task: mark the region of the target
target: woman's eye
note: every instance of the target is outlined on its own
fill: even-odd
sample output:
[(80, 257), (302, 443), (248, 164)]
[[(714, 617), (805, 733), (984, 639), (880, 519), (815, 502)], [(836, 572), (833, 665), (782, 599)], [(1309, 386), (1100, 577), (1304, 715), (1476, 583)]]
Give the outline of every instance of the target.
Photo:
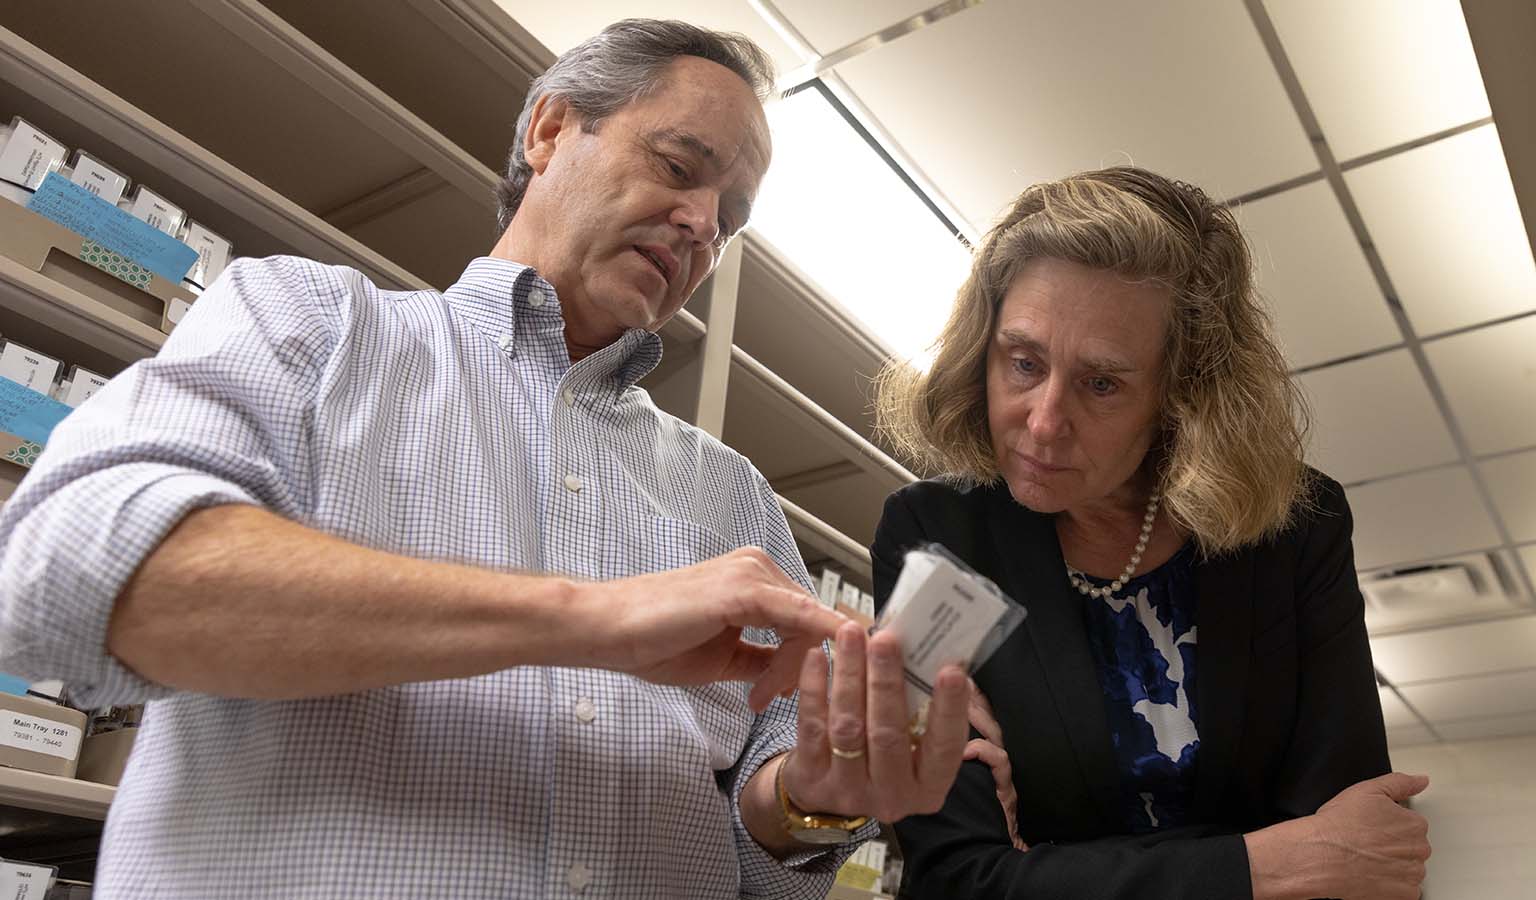
[(1015, 358), (1013, 361), (1015, 370), (1022, 374), (1028, 375), (1036, 373), (1037, 368), (1036, 364), (1033, 360), (1025, 358)]
[(1111, 379), (1101, 376), (1097, 376), (1089, 379), (1088, 383), (1090, 388), (1094, 393), (1103, 395), (1111, 393), (1115, 390), (1116, 386), (1115, 382)]
[(669, 170), (673, 176), (682, 179), (686, 178), (687, 174), (686, 170), (678, 163), (671, 160), (667, 160), (667, 165)]

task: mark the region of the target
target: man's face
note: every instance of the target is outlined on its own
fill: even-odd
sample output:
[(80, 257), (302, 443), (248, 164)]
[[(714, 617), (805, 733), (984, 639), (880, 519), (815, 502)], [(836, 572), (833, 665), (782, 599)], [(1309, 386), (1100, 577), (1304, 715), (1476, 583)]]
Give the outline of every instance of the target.
[(727, 241), (744, 226), (770, 158), (768, 129), (761, 105), (743, 79), (723, 66), (695, 57), (674, 59), (649, 95), (616, 111), (591, 130), (581, 125), (580, 116), (560, 103), (550, 115), (559, 117), (558, 127), (534, 118), (526, 151), (536, 172), (523, 208), (534, 214), (526, 223), (533, 250), (523, 261), (535, 265), (560, 294), (569, 335), (611, 339), (629, 327), (656, 331), (683, 306), (700, 282), (713, 270)]

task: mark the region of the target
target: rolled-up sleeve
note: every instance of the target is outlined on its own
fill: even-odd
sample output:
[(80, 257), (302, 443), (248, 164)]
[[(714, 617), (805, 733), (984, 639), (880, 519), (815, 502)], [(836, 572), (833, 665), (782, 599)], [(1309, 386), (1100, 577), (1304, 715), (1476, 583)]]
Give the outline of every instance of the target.
[(132, 365), (56, 427), (35, 467), (0, 513), (0, 670), (35, 679), (62, 678), (78, 703), (89, 706), (145, 701), (169, 692), (135, 675), (106, 652), (106, 633), (115, 599), (142, 563), (189, 511), (229, 503), (256, 504), (291, 517), (301, 517), (310, 491), (308, 456), (315, 394), (337, 333), (334, 314), (314, 299), (319, 294), (298, 270), (276, 259), (238, 261), (202, 295), (157, 356)]
[[(752, 838), (740, 816), (740, 796), (749, 780), (769, 760), (792, 749), (796, 745), (798, 726), (797, 696), (776, 699), (755, 720), (746, 750), (732, 774), (731, 788), (736, 846), (742, 869), (742, 898), (801, 898), (821, 900), (829, 890), (838, 868), (861, 842), (879, 836), (880, 824), (872, 821), (855, 834), (855, 842), (833, 849), (802, 853), (777, 861)], [(757, 495), (760, 499), (762, 514), (762, 536), (756, 541), (796, 583), (814, 594), (812, 583), (776, 495), (769, 484), (754, 469)], [(778, 643), (770, 631), (749, 635), (755, 640)]]

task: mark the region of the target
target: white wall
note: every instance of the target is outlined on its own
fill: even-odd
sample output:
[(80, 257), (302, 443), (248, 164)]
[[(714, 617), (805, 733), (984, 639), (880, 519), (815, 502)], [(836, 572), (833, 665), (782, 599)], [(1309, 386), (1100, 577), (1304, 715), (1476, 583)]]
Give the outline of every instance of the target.
[(1429, 789), (1415, 801), (1415, 809), (1428, 816), (1433, 854), (1429, 861), (1424, 900), (1533, 900), (1536, 896), (1536, 735), (1504, 739), (1431, 744), (1391, 749), (1394, 769), (1432, 777)]

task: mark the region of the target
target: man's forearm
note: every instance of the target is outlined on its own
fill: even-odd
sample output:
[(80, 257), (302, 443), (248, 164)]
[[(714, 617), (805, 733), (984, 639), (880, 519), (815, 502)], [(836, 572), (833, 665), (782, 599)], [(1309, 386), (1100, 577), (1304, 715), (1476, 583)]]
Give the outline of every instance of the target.
[(230, 505), (196, 511), (183, 520), (143, 563), (117, 599), (108, 630), (107, 650), (143, 677), (174, 688), (227, 696), (282, 699), (339, 694), (407, 682), (474, 676), (518, 665), (582, 664), (572, 640), (582, 634), (569, 620), (575, 583), (562, 578), (498, 573), (471, 567), (406, 558), (364, 548), (296, 524), (251, 506)]

